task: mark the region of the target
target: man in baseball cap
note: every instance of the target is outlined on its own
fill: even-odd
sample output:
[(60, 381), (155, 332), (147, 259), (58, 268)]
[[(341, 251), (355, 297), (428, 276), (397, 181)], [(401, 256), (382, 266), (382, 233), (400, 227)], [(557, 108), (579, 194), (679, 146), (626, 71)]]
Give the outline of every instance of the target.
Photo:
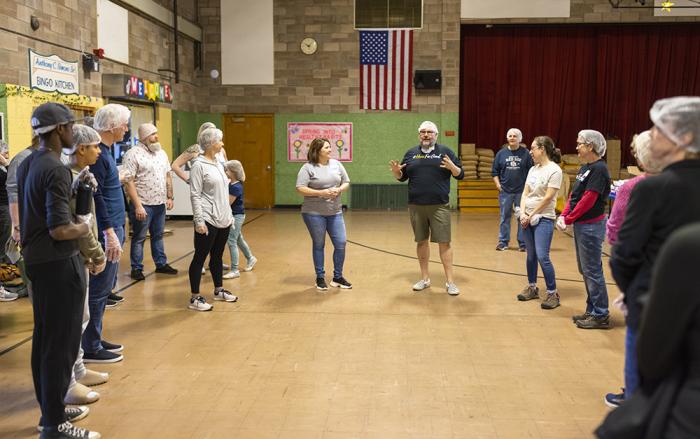
[(47, 133), (54, 130), (58, 126), (74, 122), (77, 120), (67, 106), (58, 103), (50, 102), (41, 105), (34, 110), (31, 120), (31, 125), (36, 134), (39, 135)]

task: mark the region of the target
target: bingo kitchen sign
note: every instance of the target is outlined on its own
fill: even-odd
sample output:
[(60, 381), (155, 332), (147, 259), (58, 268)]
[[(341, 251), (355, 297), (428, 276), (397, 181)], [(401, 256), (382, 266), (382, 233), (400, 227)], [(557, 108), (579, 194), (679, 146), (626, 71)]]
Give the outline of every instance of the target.
[(29, 49), (29, 57), (30, 85), (31, 89), (37, 89), (46, 92), (56, 92), (67, 95), (74, 94), (79, 94), (79, 73), (78, 62), (72, 62), (64, 60), (56, 55), (41, 55)]

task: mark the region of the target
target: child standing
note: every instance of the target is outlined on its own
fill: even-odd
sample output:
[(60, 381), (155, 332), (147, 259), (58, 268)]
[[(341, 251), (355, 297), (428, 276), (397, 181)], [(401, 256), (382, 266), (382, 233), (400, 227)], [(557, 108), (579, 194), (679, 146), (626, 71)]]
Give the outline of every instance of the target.
[(240, 277), (240, 272), (238, 268), (239, 256), (239, 249), (242, 251), (247, 261), (247, 265), (241, 271), (252, 271), (257, 262), (257, 258), (252, 253), (242, 234), (242, 226), (245, 220), (244, 199), (244, 190), (242, 182), (245, 181), (245, 173), (240, 161), (236, 160), (231, 160), (226, 162), (224, 166), (226, 174), (230, 180), (229, 189), (229, 203), (230, 201), (235, 227), (231, 228), (227, 242), (231, 255), (231, 262), (230, 271), (222, 276), (225, 279), (232, 279)]

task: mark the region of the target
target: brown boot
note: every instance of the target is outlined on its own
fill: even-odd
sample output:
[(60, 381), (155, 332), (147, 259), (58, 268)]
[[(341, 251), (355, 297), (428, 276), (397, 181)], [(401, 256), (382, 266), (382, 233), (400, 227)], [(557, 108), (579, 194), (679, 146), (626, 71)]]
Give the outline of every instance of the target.
[(521, 293), (517, 295), (517, 299), (520, 301), (527, 301), (535, 299), (539, 299), (539, 290), (537, 286), (533, 287), (528, 285), (523, 289)]

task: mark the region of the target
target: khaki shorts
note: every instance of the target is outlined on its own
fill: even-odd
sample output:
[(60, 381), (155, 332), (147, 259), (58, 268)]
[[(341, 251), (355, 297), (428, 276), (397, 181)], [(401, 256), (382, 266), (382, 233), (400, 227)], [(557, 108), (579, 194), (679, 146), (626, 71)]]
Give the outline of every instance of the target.
[(408, 204), (411, 223), (414, 233), (415, 242), (420, 242), (430, 239), (431, 242), (442, 243), (447, 243), (451, 242), (451, 212), (448, 205), (414, 205)]

